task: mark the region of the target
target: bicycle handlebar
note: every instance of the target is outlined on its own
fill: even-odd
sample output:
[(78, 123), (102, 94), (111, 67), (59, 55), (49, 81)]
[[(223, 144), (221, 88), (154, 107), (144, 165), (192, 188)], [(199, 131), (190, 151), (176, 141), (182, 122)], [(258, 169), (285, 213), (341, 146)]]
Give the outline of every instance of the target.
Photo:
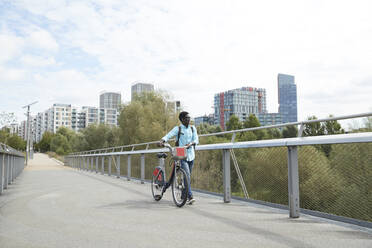
[(168, 143), (163, 143), (163, 147), (165, 147), (169, 149), (170, 151), (171, 154), (173, 150), (173, 149), (171, 145)]

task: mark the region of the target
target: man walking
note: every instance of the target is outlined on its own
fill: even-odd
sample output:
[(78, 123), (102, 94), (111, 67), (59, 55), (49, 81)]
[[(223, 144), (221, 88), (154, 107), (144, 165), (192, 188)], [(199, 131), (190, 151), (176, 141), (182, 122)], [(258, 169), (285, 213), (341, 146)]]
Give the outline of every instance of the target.
[(175, 136), (177, 137), (176, 142), (176, 146), (185, 146), (187, 149), (187, 156), (185, 160), (181, 160), (181, 165), (182, 169), (186, 172), (189, 183), (188, 204), (191, 204), (195, 202), (191, 189), (191, 174), (194, 163), (195, 155), (194, 147), (198, 144), (198, 137), (196, 128), (190, 124), (190, 117), (188, 112), (184, 111), (179, 114), (179, 119), (182, 123), (180, 126), (176, 126), (166, 135), (161, 139), (160, 144), (162, 145), (170, 139)]

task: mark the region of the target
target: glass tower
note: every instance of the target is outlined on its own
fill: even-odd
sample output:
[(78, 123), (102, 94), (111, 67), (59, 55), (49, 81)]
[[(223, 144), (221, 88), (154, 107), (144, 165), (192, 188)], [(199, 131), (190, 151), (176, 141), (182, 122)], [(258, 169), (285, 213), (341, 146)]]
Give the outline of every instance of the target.
[(279, 112), (282, 116), (282, 119), (283, 123), (292, 122), (297, 122), (297, 88), (295, 82), (295, 77), (290, 75), (282, 74), (278, 74), (278, 96), (279, 108)]

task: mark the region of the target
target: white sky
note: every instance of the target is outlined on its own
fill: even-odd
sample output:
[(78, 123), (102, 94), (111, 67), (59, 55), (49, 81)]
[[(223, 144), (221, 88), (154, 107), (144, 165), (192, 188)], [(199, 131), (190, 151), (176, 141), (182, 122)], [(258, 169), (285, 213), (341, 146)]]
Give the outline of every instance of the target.
[(79, 107), (84, 105), (98, 106), (99, 92), (103, 90), (121, 92), (124, 101), (130, 101), (130, 86), (135, 81), (153, 83), (157, 89), (165, 89), (180, 101), (193, 117), (213, 112), (213, 98), (215, 93), (245, 86), (265, 88), (267, 92), (268, 112), (277, 112), (277, 73), (294, 74), (297, 86), (299, 121), (313, 114), (322, 119), (329, 115), (344, 115), (372, 111), (372, 1), (317, 1), (281, 1), (195, 0), (184, 1), (168, 0), (156, 1), (134, 0), (126, 1), (118, 0), (74, 1), (50, 0), (1, 0), (0, 5), (0, 111), (15, 112), (19, 121), (25, 119), (23, 106), (36, 100), (40, 102), (32, 107), (33, 114), (46, 110), (54, 103), (68, 103)]

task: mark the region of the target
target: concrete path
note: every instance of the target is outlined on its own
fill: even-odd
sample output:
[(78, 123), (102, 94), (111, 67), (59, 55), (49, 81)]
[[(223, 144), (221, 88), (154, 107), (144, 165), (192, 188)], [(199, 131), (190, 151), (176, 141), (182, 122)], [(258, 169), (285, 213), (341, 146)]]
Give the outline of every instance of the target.
[(149, 183), (144, 185), (134, 181), (129, 182), (111, 177), (80, 171), (62, 166), (42, 154), (35, 154), (34, 159), (19, 177), (0, 197), (0, 248), (17, 247), (61, 247), (65, 248), (78, 247), (147, 247), (151, 248), (164, 247), (286, 247), (348, 247), (372, 247), (372, 233), (370, 229), (360, 229), (347, 225), (343, 225), (318, 218), (303, 215), (298, 219), (289, 219), (288, 212), (243, 202), (235, 201), (229, 204), (223, 204), (222, 199), (212, 196), (195, 193), (196, 205), (177, 208), (172, 201), (170, 192), (158, 203), (152, 199)]

